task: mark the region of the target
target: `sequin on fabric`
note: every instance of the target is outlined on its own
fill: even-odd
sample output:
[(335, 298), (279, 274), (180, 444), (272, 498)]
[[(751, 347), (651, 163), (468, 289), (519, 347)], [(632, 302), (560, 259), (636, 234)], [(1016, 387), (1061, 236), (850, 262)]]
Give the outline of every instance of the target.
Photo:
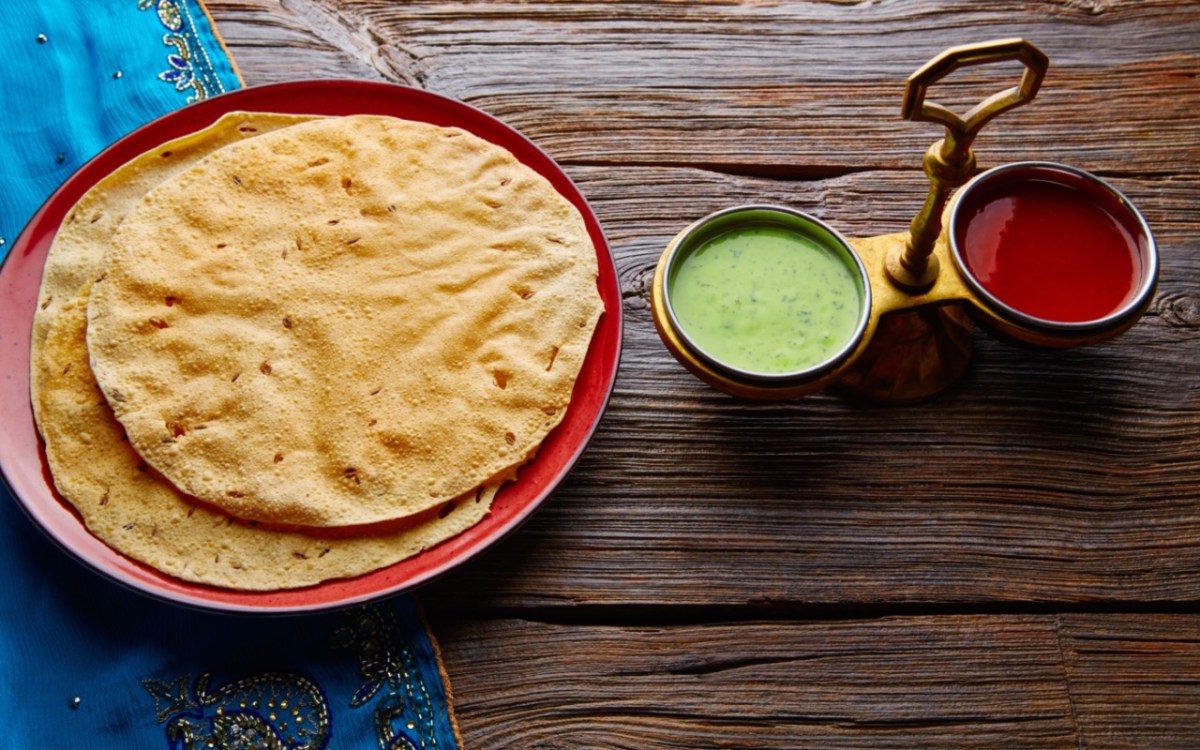
[(216, 72), (204, 46), (200, 41), (192, 11), (192, 0), (137, 0), (139, 11), (154, 10), (165, 32), (161, 42), (170, 49), (167, 55), (167, 70), (159, 74), (159, 79), (174, 86), (180, 92), (191, 90), (187, 102), (192, 103), (226, 91)]

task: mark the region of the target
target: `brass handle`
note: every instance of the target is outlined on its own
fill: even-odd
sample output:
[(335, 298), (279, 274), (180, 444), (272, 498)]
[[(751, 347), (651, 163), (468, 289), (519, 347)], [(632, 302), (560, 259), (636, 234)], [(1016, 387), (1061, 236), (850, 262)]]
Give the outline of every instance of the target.
[[(949, 48), (928, 62), (908, 78), (901, 115), (907, 120), (936, 122), (945, 125), (948, 135), (956, 142), (966, 142), (966, 149), (984, 124), (1003, 112), (1032, 100), (1039, 89), (1048, 67), (1048, 57), (1032, 44), (1022, 39), (1008, 39)], [(959, 68), (1015, 60), (1022, 62), (1026, 68), (1018, 85), (990, 96), (961, 117), (942, 105), (926, 100), (929, 87)]]
[[(1003, 112), (1032, 100), (1039, 89), (1048, 67), (1048, 57), (1036, 47), (1023, 39), (1007, 39), (955, 47), (945, 50), (911, 75), (906, 86), (901, 116), (909, 120), (935, 122), (945, 126), (946, 136), (928, 149), (924, 159), (924, 167), (932, 185), (922, 211), (912, 220), (910, 236), (905, 246), (888, 257), (886, 264), (888, 275), (896, 285), (908, 292), (919, 293), (931, 288), (938, 274), (937, 259), (930, 254), (941, 231), (941, 216), (951, 190), (964, 184), (974, 171), (975, 161), (971, 146), (980, 129), (990, 120)], [(944, 106), (926, 99), (929, 87), (959, 68), (1015, 60), (1021, 62), (1026, 68), (1018, 85), (992, 95), (974, 107), (963, 118)]]

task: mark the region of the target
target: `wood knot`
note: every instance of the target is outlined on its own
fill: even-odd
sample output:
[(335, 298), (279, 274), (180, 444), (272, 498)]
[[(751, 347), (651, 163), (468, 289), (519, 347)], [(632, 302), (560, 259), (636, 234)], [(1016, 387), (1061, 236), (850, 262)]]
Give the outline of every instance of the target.
[(656, 265), (650, 265), (635, 270), (628, 280), (622, 283), (622, 295), (623, 303), (633, 310), (650, 310), (651, 290), (656, 269)]
[(1200, 297), (1184, 294), (1167, 294), (1159, 297), (1154, 306), (1155, 313), (1165, 322), (1172, 327), (1188, 329), (1195, 329), (1200, 328)]

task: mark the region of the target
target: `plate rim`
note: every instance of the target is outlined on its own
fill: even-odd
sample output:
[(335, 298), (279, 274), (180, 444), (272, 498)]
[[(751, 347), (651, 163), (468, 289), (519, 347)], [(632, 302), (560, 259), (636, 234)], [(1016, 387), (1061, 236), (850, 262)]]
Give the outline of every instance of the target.
[[(583, 193), (557, 162), (521, 131), (476, 106), (435, 92), (389, 82), (334, 78), (291, 80), (245, 87), (173, 110), (136, 128), (86, 161), (50, 194), (17, 235), (0, 265), (0, 288), (18, 290), (23, 286), (9, 277), (35, 263), (38, 288), (47, 249), (57, 231), (59, 220), (84, 193), (125, 161), (177, 136), (204, 128), (233, 111), (327, 114), (382, 114), (387, 105), (421, 107), (451, 118), (453, 124), (511, 152), (515, 142), (526, 154), (514, 153), (517, 159), (543, 176), (580, 211), (597, 254), (599, 292), (607, 304), (592, 336), (571, 400), (587, 395), (595, 409), (581, 433), (574, 434), (560, 465), (535, 493), (497, 523), (485, 527), (498, 505), (476, 525), (422, 552), (371, 572), (345, 579), (332, 579), (308, 586), (266, 592), (230, 589), (176, 579), (118, 551), (93, 536), (75, 510), (53, 487), (42, 440), (33, 422), (29, 390), (30, 347), (28, 326), (12, 325), (25, 339), (5, 342), (7, 325), (0, 328), (0, 342), (16, 346), (19, 356), (6, 356), (0, 374), (9, 379), (17, 373), (18, 386), (3, 388), (17, 393), (24, 369), (23, 404), (4, 407), (28, 414), (28, 422), (6, 430), (0, 441), (0, 478), (26, 517), (69, 557), (107, 580), (151, 598), (192, 609), (236, 614), (291, 615), (337, 610), (412, 591), (477, 558), (517, 531), (549, 498), (572, 471), (598, 430), (614, 391), (621, 360), (624, 326), (619, 276), (610, 244), (598, 219)], [(10, 478), (10, 461), (31, 459), (10, 449), (29, 435), (30, 430), (49, 497), (29, 499)], [(432, 561), (398, 581), (309, 603), (294, 600), (308, 593), (351, 584), (430, 557)], [(79, 528), (69, 529), (102, 546), (98, 560), (74, 547), (66, 534), (47, 522), (48, 515), (65, 511)], [(348, 97), (380, 95), (387, 101), (369, 112), (320, 111), (345, 108), (320, 98), (320, 91)], [(308, 88), (294, 108), (255, 108), (252, 102)], [(599, 382), (582, 395), (578, 390), (589, 362)], [(5, 294), (0, 309), (22, 310), (21, 302)], [(497, 501), (522, 480), (518, 478), (501, 489)], [(562, 422), (544, 439), (543, 444), (564, 431)], [(484, 125), (489, 133), (478, 133), (467, 125)], [(522, 471), (538, 464), (536, 456)], [(133, 155), (121, 159), (120, 154), (132, 149)], [(499, 144), (494, 136), (497, 132), (505, 136)], [(42, 508), (49, 501), (59, 508)], [(541, 164), (528, 164), (531, 155)], [(486, 527), (484, 535), (470, 533)]]

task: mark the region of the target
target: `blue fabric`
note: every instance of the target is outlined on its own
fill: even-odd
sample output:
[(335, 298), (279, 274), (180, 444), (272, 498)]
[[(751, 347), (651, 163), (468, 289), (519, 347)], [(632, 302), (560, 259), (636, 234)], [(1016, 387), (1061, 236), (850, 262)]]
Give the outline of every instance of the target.
[(0, 562), (5, 572), (0, 588), (0, 726), (4, 727), (3, 747), (15, 750), (54, 748), (61, 750), (142, 750), (261, 747), (347, 750), (457, 747), (436, 656), (410, 596), (345, 611), (299, 617), (250, 618), (192, 611), (152, 600), (109, 583), (68, 558), (25, 519), (7, 491), (0, 489)]
[(215, 95), (241, 85), (230, 60), (217, 42), (204, 10), (193, 0), (11, 0), (4, 3), (0, 42), (6, 60), (0, 75), (0, 125), (4, 146), (0, 153), (0, 234), (8, 246), (43, 200), (78, 167), (109, 144), (149, 120), (199, 98)]
[[(320, 615), (256, 618), (194, 611), (163, 603), (121, 588), (77, 564), (37, 530), (4, 487), (0, 490), (0, 746), (11, 749), (143, 750), (256, 747), (337, 750), (457, 748), (449, 703), (435, 650), (411, 597), (399, 597), (364, 607)], [(7, 64), (0, 71), (0, 138), (0, 236), (5, 238), (0, 257), (43, 199), (80, 164), (117, 138), (162, 113), (241, 84), (196, 0), (24, 0), (6, 3), (0, 33)]]

